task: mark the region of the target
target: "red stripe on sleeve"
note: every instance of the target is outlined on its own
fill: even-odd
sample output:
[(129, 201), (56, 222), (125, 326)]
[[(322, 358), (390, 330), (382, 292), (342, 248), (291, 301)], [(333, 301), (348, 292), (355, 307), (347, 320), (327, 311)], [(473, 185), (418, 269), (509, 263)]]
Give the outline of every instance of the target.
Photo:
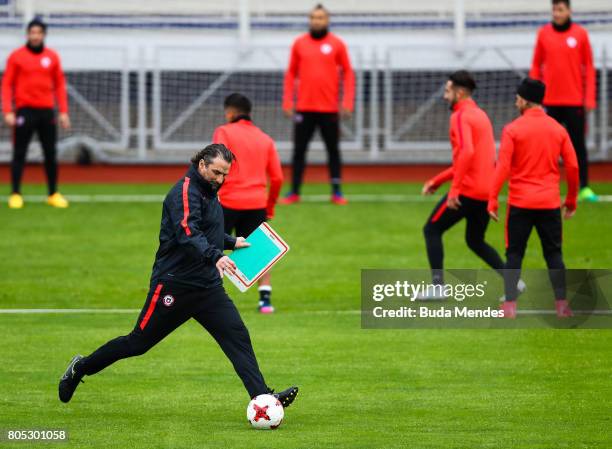
[(185, 178), (182, 189), (183, 210), (184, 214), (182, 222), (181, 220), (181, 225), (185, 231), (186, 235), (189, 236), (191, 235), (191, 231), (188, 225), (189, 209), (188, 191), (190, 180), (189, 176)]
[(162, 284), (158, 284), (156, 288), (153, 296), (144, 317), (139, 326), (141, 330), (145, 330), (144, 329), (148, 322), (152, 314), (158, 300), (161, 290), (163, 286)]

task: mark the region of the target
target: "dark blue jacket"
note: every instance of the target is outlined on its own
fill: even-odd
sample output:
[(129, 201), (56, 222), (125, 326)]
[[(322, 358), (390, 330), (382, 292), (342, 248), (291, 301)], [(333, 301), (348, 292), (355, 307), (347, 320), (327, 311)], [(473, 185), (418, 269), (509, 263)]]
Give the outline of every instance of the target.
[(235, 238), (225, 234), (223, 212), (217, 197), (217, 193), (212, 187), (198, 172), (196, 166), (191, 165), (184, 178), (175, 184), (164, 200), (159, 239), (159, 244), (151, 277), (151, 285), (166, 281), (178, 282), (196, 287), (208, 288), (223, 285), (215, 264), (223, 256), (223, 249), (233, 249), (236, 242)]

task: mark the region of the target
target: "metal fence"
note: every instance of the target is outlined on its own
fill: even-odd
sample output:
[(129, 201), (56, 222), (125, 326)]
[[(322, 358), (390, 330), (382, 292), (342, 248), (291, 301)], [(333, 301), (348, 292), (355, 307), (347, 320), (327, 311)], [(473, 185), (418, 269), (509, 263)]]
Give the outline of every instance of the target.
[[(223, 123), (223, 112), (221, 106), (225, 97), (233, 92), (241, 92), (250, 98), (254, 105), (253, 114), (260, 126), (275, 139), (278, 149), (285, 150), (291, 147), (291, 124), (284, 116), (281, 107), (283, 88), (283, 76), (289, 54), (287, 47), (249, 47), (245, 48), (227, 47), (158, 47), (155, 52), (152, 85), (153, 134), (152, 149), (161, 151), (192, 150), (212, 138), (214, 128)], [(363, 73), (361, 53), (357, 50), (353, 52), (353, 64), (356, 75), (356, 93), (355, 114), (352, 119), (342, 123), (342, 147), (347, 150), (361, 150), (363, 146)], [(322, 143), (318, 138), (313, 144), (313, 149), (322, 149)]]
[[(522, 46), (485, 46), (468, 48), (460, 60), (453, 56), (453, 50), (445, 47), (407, 46), (387, 49), (384, 59), (384, 94), (383, 133), (384, 137), (382, 149), (408, 152), (416, 159), (430, 160), (436, 158), (436, 152), (442, 151), (447, 155), (448, 143), (447, 133), (449, 112), (447, 106), (441, 99), (448, 73), (461, 68), (471, 70), (475, 75), (478, 87), (475, 93), (475, 99), (488, 114), (494, 126), (495, 136), (499, 140), (503, 126), (515, 118), (514, 100), (516, 87), (520, 80), (528, 74), (532, 47)], [(605, 46), (595, 56), (597, 76), (598, 107), (588, 115), (588, 130), (587, 141), (592, 158), (607, 159), (612, 124), (609, 119), (609, 62)], [(445, 67), (432, 69), (426, 60), (433, 54), (450, 62)], [(420, 66), (412, 63), (415, 59), (420, 61)]]
[[(283, 159), (287, 160), (291, 149), (292, 122), (284, 117), (281, 108), (283, 77), (289, 54), (287, 47), (261, 46), (214, 47), (210, 46), (157, 46), (146, 58), (143, 51), (131, 56), (125, 46), (89, 48), (76, 47), (58, 49), (65, 64), (73, 129), (60, 134), (60, 153), (65, 159), (74, 157), (74, 149), (86, 148), (102, 160), (111, 162), (134, 161), (185, 161), (185, 152), (192, 152), (211, 140), (213, 129), (223, 123), (222, 103), (225, 96), (234, 91), (240, 91), (251, 97), (255, 105), (253, 115), (258, 125), (276, 140)], [(498, 140), (503, 126), (516, 116), (513, 104), (516, 84), (527, 73), (532, 51), (532, 47), (490, 46), (469, 47), (459, 57), (454, 49), (442, 46), (404, 46), (378, 49), (367, 53), (358, 48), (349, 49), (356, 74), (356, 103), (354, 117), (342, 123), (342, 147), (347, 161), (429, 161), (448, 160), (448, 108), (442, 99), (443, 87), (449, 72), (461, 68), (472, 69), (479, 84), (475, 98), (491, 117)], [(598, 107), (589, 117), (588, 144), (592, 159), (610, 159), (612, 118), (610, 103), (612, 79), (608, 68), (611, 49), (600, 48), (595, 51), (598, 89)], [(11, 134), (5, 125), (0, 130), (0, 160), (10, 159)], [(322, 158), (322, 145), (319, 139), (311, 146)], [(30, 155), (33, 160), (41, 156), (35, 143)], [(10, 48), (0, 48), (0, 58), (8, 55)]]

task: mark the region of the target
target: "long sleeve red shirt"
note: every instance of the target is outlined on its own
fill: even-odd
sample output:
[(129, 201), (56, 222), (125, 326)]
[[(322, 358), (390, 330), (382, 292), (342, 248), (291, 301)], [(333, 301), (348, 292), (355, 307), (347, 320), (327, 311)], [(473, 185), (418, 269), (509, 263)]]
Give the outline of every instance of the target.
[(471, 99), (466, 99), (454, 105), (450, 120), (450, 140), (452, 148), (453, 165), (439, 174), (430, 181), (436, 187), (447, 181), (452, 180), (449, 197), (456, 197), (460, 195), (487, 202), (489, 196), (491, 184), (491, 175), (495, 166), (495, 143), (492, 125), (486, 113)]
[(531, 69), (529, 73), (530, 77), (541, 81), (547, 86), (543, 103), (548, 106), (584, 106), (591, 109), (596, 107), (596, 78), (591, 47), (587, 31), (579, 25), (572, 23), (567, 31), (556, 31), (551, 24), (544, 25), (538, 33)]
[(343, 88), (342, 108), (352, 111), (354, 102), (355, 79), (347, 49), (343, 41), (332, 33), (328, 33), (323, 39), (314, 39), (308, 33), (297, 38), (292, 47), (289, 65), (284, 80), (283, 109), (287, 110), (294, 108), (295, 94), (295, 87), (297, 83), (297, 102), (295, 109), (302, 112), (324, 112), (331, 113), (338, 112), (340, 103), (339, 97), (340, 89), (340, 71), (342, 72)]
[[(283, 180), (282, 169), (273, 139), (262, 131), (249, 120), (243, 119), (218, 127), (215, 131), (213, 137), (213, 143), (222, 143), (234, 153), (236, 158), (222, 187), (219, 191), (219, 200), (224, 207), (240, 210), (268, 208), (268, 214), (273, 213), (274, 205), (279, 195)], [(270, 183), (270, 187), (267, 191), (268, 178)]]
[(572, 210), (576, 208), (578, 185), (578, 167), (576, 155), (567, 131), (540, 108), (532, 108), (527, 110), (518, 118), (504, 128), (494, 179), (488, 206), (489, 210), (497, 210), (497, 198), (506, 179), (510, 178), (508, 201), (508, 205), (530, 209), (554, 209), (560, 207), (560, 180), (559, 157), (563, 159), (567, 177), (568, 191), (565, 204)]
[(58, 54), (54, 51), (46, 47), (39, 53), (35, 53), (24, 46), (12, 52), (7, 61), (5, 72), (2, 81), (2, 107), (5, 114), (13, 111), (13, 101), (17, 109), (24, 107), (41, 108), (54, 108), (56, 100), (60, 113), (68, 113), (68, 104), (65, 79)]

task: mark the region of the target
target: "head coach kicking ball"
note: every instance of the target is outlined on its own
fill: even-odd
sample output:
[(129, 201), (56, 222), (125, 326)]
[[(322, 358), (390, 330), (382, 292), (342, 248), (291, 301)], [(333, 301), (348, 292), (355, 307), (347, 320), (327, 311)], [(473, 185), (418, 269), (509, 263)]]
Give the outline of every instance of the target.
[[(127, 336), (120, 336), (104, 344), (88, 356), (74, 356), (59, 383), (59, 397), (62, 402), (69, 402), (82, 377), (95, 374), (119, 360), (143, 354), (189, 319), (194, 318), (213, 336), (233, 365), (251, 398), (264, 394), (273, 393), (266, 384), (257, 362), (248, 332), (236, 308), (224, 289), (222, 281), (223, 270), (233, 272), (235, 266), (232, 260), (223, 254), (223, 250), (249, 246), (242, 237), (234, 238), (224, 233), (223, 213), (216, 193), (222, 185), (235, 158), (234, 154), (222, 144), (211, 144), (196, 154), (184, 178), (175, 184), (164, 200), (158, 249), (152, 272), (149, 293), (133, 330)], [(298, 388), (292, 387), (274, 395), (286, 408), (297, 396)]]

